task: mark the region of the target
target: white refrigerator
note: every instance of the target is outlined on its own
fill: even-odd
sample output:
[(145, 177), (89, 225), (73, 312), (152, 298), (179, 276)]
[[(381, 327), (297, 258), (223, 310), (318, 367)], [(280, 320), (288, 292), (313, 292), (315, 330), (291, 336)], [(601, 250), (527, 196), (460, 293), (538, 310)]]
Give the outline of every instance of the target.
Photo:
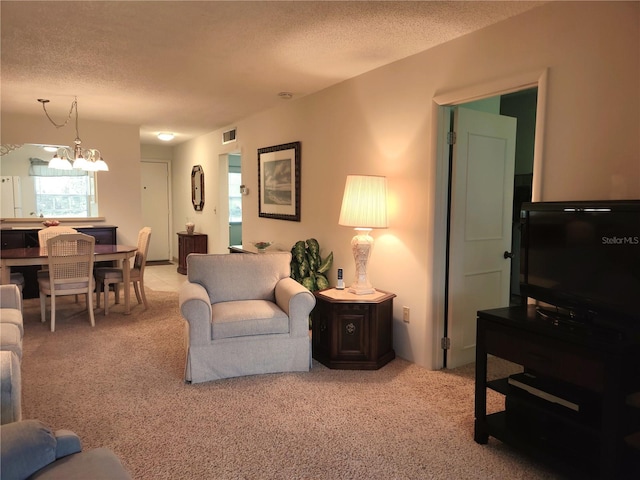
[(17, 176), (2, 176), (0, 184), (1, 186), (1, 218), (19, 218), (23, 217), (21, 199), (21, 177)]

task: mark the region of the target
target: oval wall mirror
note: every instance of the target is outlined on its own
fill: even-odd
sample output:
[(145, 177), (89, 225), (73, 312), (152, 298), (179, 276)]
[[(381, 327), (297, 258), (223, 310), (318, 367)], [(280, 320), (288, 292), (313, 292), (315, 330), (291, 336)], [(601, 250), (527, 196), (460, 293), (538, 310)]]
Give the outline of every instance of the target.
[(191, 178), (192, 196), (192, 200), (193, 206), (196, 211), (202, 211), (204, 206), (204, 173), (202, 167), (199, 165), (197, 165), (192, 168)]

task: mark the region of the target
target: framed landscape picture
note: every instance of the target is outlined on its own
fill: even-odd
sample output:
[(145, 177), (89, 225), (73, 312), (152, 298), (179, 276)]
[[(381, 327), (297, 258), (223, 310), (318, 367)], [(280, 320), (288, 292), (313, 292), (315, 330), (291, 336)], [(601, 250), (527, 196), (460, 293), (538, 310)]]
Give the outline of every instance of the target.
[(294, 221), (300, 221), (300, 142), (285, 144), (258, 149), (259, 216), (269, 218)]

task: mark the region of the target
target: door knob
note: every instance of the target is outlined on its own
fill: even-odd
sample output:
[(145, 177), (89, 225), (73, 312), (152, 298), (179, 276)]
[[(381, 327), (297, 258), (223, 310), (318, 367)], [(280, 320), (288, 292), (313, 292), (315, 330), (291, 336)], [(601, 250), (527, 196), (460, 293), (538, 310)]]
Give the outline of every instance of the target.
[(505, 251), (503, 255), (504, 258), (507, 259), (512, 259), (514, 256), (515, 255), (511, 252)]

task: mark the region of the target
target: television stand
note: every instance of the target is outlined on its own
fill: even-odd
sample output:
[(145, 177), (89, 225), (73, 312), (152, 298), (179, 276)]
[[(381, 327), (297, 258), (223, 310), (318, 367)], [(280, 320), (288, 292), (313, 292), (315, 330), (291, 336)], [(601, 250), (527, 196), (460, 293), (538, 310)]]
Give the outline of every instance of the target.
[[(574, 478), (640, 478), (640, 450), (634, 446), (634, 440), (640, 436), (640, 402), (636, 407), (629, 399), (636, 397), (640, 391), (640, 343), (623, 334), (596, 335), (584, 329), (567, 329), (541, 318), (533, 305), (478, 311), (477, 322), (475, 406), (475, 422), (474, 441), (487, 444), (490, 436), (519, 448)], [(523, 366), (524, 371), (534, 373), (543, 393), (533, 394), (507, 378), (487, 382), (487, 355), (493, 355)], [(505, 395), (505, 410), (488, 415), (486, 397), (487, 387)], [(554, 398), (569, 398), (571, 407), (555, 402)]]

